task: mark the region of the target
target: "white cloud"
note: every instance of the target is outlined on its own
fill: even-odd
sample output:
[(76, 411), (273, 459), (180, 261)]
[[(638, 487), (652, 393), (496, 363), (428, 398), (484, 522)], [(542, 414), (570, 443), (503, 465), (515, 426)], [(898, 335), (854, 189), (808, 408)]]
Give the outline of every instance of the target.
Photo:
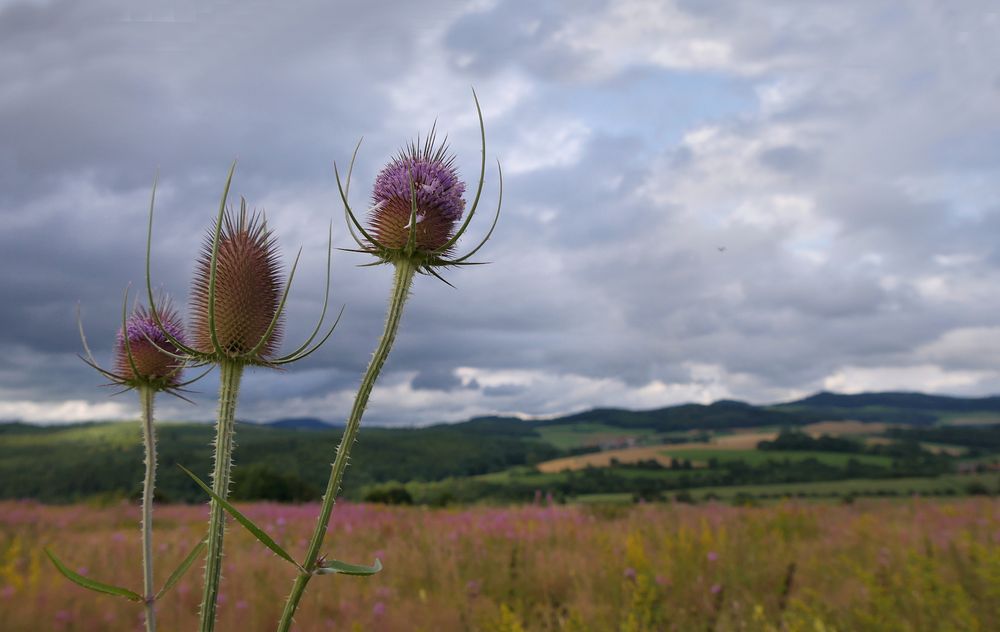
[(844, 367), (825, 378), (822, 383), (823, 389), (843, 393), (856, 393), (878, 391), (919, 391), (933, 393), (980, 394), (983, 385), (989, 383), (996, 384), (1000, 371), (968, 370), (947, 370), (933, 364), (921, 364), (908, 366)]
[(84, 400), (68, 400), (59, 402), (21, 401), (0, 401), (0, 419), (43, 423), (47, 422), (64, 423), (97, 420), (110, 420), (138, 418), (138, 407), (131, 407), (119, 402), (110, 402), (94, 403)]
[(541, 169), (570, 167), (579, 162), (583, 152), (584, 145), (591, 131), (587, 125), (579, 120), (547, 120), (520, 127), (516, 139), (505, 153), (504, 164), (507, 172), (512, 175), (521, 174)]

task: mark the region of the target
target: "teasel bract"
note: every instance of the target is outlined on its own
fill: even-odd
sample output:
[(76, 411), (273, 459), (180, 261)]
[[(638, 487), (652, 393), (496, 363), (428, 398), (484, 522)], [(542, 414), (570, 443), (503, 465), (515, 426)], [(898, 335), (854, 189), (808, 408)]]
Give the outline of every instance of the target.
[(177, 354), (178, 349), (169, 338), (182, 342), (185, 337), (179, 316), (167, 299), (161, 299), (161, 315), (158, 323), (144, 306), (136, 305), (130, 315), (128, 309), (128, 291), (126, 288), (122, 312), (122, 325), (117, 334), (113, 351), (114, 370), (102, 368), (95, 359), (88, 345), (79, 313), (78, 326), (85, 355), (80, 358), (110, 381), (107, 385), (121, 387), (124, 391), (135, 389), (139, 394), (145, 458), (145, 472), (142, 497), (142, 546), (143, 594), (87, 578), (68, 569), (51, 552), (46, 551), (58, 570), (75, 582), (91, 590), (124, 597), (144, 603), (146, 632), (156, 632), (155, 602), (180, 578), (200, 552), (204, 545), (200, 543), (185, 559), (160, 591), (154, 593), (152, 543), (152, 516), (157, 464), (156, 439), (154, 425), (154, 397), (159, 392), (166, 392), (185, 399), (180, 393), (189, 384), (201, 378), (204, 374), (186, 382), (180, 381), (185, 362)]
[(439, 271), (443, 268), (475, 264), (468, 260), (478, 252), (491, 236), (498, 220), (502, 199), (502, 173), (498, 160), (499, 192), (496, 212), (489, 230), (477, 246), (461, 256), (452, 256), (453, 249), (466, 230), (477, 209), (484, 183), (486, 158), (485, 127), (478, 99), (473, 92), (479, 122), (482, 151), (479, 181), (471, 208), (463, 221), (465, 184), (461, 181), (445, 141), (437, 145), (434, 127), (421, 144), (419, 139), (406, 147), (380, 171), (375, 181), (367, 228), (359, 221), (348, 200), (351, 173), (358, 149), (354, 149), (345, 186), (335, 165), (336, 178), (351, 233), (358, 247), (355, 251), (375, 256), (376, 261), (365, 265), (392, 264), (396, 270), (383, 334), (363, 377), (338, 448), (315, 529), (304, 561), (287, 600), (278, 628), (279, 632), (287, 632), (306, 586), (313, 575), (333, 573), (367, 575), (382, 569), (380, 561), (369, 567), (328, 560), (320, 554), (335, 499), (349, 461), (350, 448), (356, 440), (365, 408), (374, 385), (392, 347), (415, 272), (431, 275), (445, 282)]
[(211, 489), (188, 472), (212, 497), (207, 544), (204, 591), (201, 607), (201, 632), (214, 630), (220, 578), (225, 527), (224, 512), (232, 507), (227, 503), (234, 443), (235, 417), (241, 377), (245, 366), (279, 367), (306, 357), (314, 352), (330, 337), (340, 316), (317, 343), (313, 344), (325, 321), (329, 299), (330, 259), (332, 248), (332, 226), (329, 230), (325, 297), (319, 321), (308, 339), (294, 351), (284, 356), (276, 356), (281, 337), (284, 308), (301, 252), (297, 255), (289, 273), (287, 283), (283, 283), (276, 240), (262, 213), (248, 211), (245, 200), (241, 199), (238, 212), (226, 206), (236, 163), (228, 173), (214, 228), (207, 237), (197, 263), (192, 287), (191, 344), (186, 344), (171, 334), (152, 298), (152, 283), (149, 275), (155, 183), (150, 210), (147, 244), (147, 290), (150, 296), (150, 313), (167, 341), (176, 348), (175, 357), (196, 365), (218, 365), (220, 372), (219, 402)]

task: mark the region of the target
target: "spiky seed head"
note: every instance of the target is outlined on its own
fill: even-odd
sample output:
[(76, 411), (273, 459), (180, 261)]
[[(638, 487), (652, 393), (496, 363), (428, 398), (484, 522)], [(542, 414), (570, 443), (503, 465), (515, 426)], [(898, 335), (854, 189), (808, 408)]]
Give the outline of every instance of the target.
[[(283, 283), (276, 240), (260, 213), (248, 213), (244, 201), (238, 213), (229, 208), (224, 215), (219, 238), (214, 294), (214, 317), (217, 339), (224, 356), (255, 364), (266, 364), (279, 348), (282, 327), (280, 320), (252, 357), (246, 357), (264, 338), (281, 302)], [(214, 232), (210, 230), (197, 264), (192, 290), (192, 347), (208, 355), (216, 355), (209, 324), (210, 280)]]
[[(457, 222), (461, 219), (465, 204), (465, 183), (460, 180), (454, 164), (454, 156), (449, 155), (445, 142), (435, 147), (435, 138), (433, 130), (422, 145), (419, 140), (410, 144), (382, 169), (376, 178), (372, 198), (373, 206), (370, 212), (370, 226), (372, 235), (381, 245), (393, 250), (402, 249), (407, 245), (411, 230), (415, 230), (416, 251), (431, 252), (441, 248), (453, 235)], [(416, 201), (415, 227), (411, 225), (411, 180)]]
[[(163, 329), (158, 326), (155, 319), (144, 306), (137, 306), (117, 334), (114, 350), (115, 373), (122, 378), (122, 383), (134, 386), (141, 384), (153, 384), (162, 388), (170, 388), (180, 383), (181, 372), (178, 359), (173, 356), (180, 353), (165, 334), (164, 330), (179, 341), (184, 342), (184, 334), (180, 319), (177, 313), (168, 302), (162, 301), (157, 310)], [(128, 360), (131, 352), (132, 361)]]

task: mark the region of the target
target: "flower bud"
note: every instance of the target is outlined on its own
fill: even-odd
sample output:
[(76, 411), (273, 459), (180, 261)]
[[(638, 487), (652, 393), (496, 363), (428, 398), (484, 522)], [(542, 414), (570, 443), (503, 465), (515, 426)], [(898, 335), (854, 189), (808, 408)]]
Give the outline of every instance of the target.
[[(280, 344), (281, 329), (280, 316), (272, 331), (268, 332), (279, 308), (283, 291), (276, 240), (260, 214), (248, 214), (244, 203), (236, 215), (230, 210), (225, 213), (219, 236), (213, 297), (210, 293), (214, 232), (209, 234), (197, 264), (192, 290), (192, 347), (203, 353), (216, 356), (220, 350), (224, 357), (240, 359), (249, 363), (266, 364)], [(213, 344), (209, 315), (209, 306), (213, 304), (215, 334), (219, 349)]]
[(178, 314), (168, 304), (158, 308), (158, 315), (163, 326), (162, 330), (147, 309), (139, 305), (126, 321), (123, 329), (118, 332), (114, 349), (115, 368), (123, 383), (133, 385), (158, 381), (165, 388), (176, 386), (180, 381), (180, 368), (178, 359), (172, 355), (181, 353), (164, 334), (163, 329), (176, 339), (183, 342), (184, 335)]

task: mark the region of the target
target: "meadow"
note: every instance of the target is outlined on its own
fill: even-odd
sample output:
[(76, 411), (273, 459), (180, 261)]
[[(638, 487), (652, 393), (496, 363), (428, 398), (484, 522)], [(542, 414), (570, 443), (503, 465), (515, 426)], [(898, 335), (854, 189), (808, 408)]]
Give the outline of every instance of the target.
[[(329, 547), (338, 559), (366, 564), (379, 557), (386, 568), (371, 578), (323, 577), (313, 582), (296, 617), (295, 630), (473, 630), (496, 631), (560, 630), (935, 631), (1000, 630), (1000, 501), (983, 497), (956, 499), (857, 500), (852, 504), (780, 502), (763, 507), (735, 507), (723, 504), (550, 505), (545, 503), (507, 507), (474, 506), (440, 509), (349, 503), (337, 505), (329, 530)], [(122, 599), (97, 596), (65, 581), (45, 559), (42, 547), (51, 547), (77, 571), (133, 587), (140, 586), (138, 507), (132, 504), (51, 506), (33, 502), (0, 501), (0, 620), (9, 632), (141, 630), (140, 607)], [(249, 632), (272, 630), (292, 577), (287, 567), (240, 528), (229, 527), (217, 630)], [(206, 505), (166, 505), (155, 508), (158, 584), (204, 533)], [(318, 506), (256, 503), (240, 507), (294, 553), (303, 551)], [(190, 630), (196, 623), (202, 571), (197, 565), (158, 605), (163, 630)]]

